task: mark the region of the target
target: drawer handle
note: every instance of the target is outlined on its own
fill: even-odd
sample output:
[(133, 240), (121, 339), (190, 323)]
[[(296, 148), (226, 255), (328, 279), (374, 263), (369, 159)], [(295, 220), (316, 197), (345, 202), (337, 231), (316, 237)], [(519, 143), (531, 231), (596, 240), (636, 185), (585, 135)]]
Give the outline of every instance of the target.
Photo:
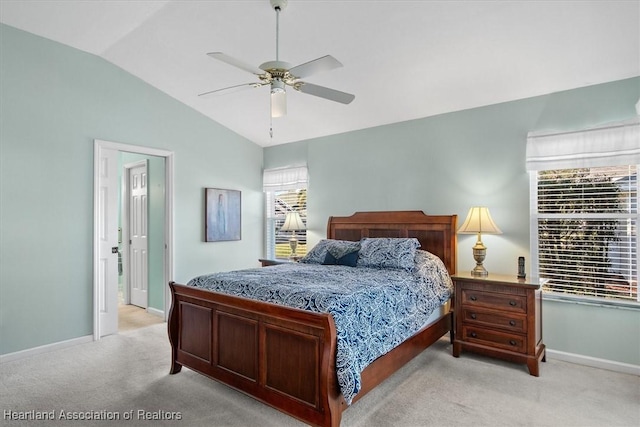
[(514, 301), (510, 301), (509, 304), (511, 306), (515, 306), (518, 304)]
[(476, 319), (477, 317), (478, 316), (474, 313), (473, 313), (469, 316), (473, 319)]
[(477, 297), (474, 295), (473, 294), (470, 298), (470, 300), (475, 301), (477, 300)]
[(476, 336), (478, 335), (474, 332), (471, 332), (470, 336), (474, 338), (478, 337)]
[(516, 324), (517, 323), (513, 320), (510, 320), (509, 323), (510, 326), (515, 326)]
[(515, 346), (517, 344), (515, 340), (510, 340), (509, 343), (510, 345)]

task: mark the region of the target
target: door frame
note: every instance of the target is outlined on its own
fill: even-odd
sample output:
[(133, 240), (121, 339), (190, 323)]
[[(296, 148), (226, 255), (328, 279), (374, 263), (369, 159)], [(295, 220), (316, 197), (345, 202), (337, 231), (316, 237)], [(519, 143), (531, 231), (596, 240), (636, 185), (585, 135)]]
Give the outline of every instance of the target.
[(126, 152), (161, 157), (165, 158), (165, 221), (164, 228), (165, 236), (164, 267), (163, 271), (164, 283), (164, 320), (167, 322), (171, 299), (168, 283), (173, 280), (174, 264), (173, 223), (174, 165), (174, 153), (166, 150), (95, 139), (94, 144), (94, 219), (93, 268), (93, 289), (94, 293), (93, 304), (93, 339), (96, 341), (100, 339), (100, 292), (98, 275), (99, 271), (99, 260), (98, 256), (99, 232), (102, 226), (99, 211), (99, 170), (99, 153), (102, 148), (116, 150), (120, 152)]

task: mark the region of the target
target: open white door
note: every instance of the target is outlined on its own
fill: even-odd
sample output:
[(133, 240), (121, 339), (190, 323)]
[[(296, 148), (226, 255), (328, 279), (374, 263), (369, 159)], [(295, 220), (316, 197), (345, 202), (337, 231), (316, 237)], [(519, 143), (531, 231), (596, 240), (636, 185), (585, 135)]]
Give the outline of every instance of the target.
[(98, 289), (96, 297), (99, 310), (99, 337), (116, 333), (118, 328), (118, 216), (118, 151), (100, 146), (97, 157), (98, 179), (97, 185), (96, 210), (100, 225), (96, 231), (97, 245), (97, 263), (96, 270)]
[(102, 336), (118, 332), (118, 257), (117, 250), (112, 254), (112, 248), (117, 247), (118, 223), (118, 189), (119, 181), (117, 165), (120, 151), (164, 157), (165, 161), (165, 246), (163, 283), (167, 284), (164, 291), (164, 317), (166, 321), (171, 302), (168, 282), (173, 278), (173, 153), (169, 151), (95, 139), (94, 144), (94, 299), (93, 303), (94, 323), (93, 337), (96, 341)]
[(129, 276), (128, 280), (130, 292), (130, 303), (146, 309), (148, 305), (148, 233), (147, 162), (144, 161), (131, 167), (127, 167), (128, 175), (128, 206), (129, 234), (128, 238), (129, 250)]

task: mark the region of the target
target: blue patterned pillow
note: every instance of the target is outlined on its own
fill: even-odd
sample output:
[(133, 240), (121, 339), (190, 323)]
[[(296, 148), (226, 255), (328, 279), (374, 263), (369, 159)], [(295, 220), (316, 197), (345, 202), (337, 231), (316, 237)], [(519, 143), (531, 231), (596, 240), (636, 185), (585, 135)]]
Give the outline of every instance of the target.
[(356, 267), (358, 259), (359, 251), (357, 250), (345, 254), (340, 257), (337, 257), (332, 254), (330, 249), (329, 251), (328, 249), (325, 259), (322, 264), (325, 265), (343, 265), (352, 267)]
[(416, 250), (420, 245), (419, 241), (415, 238), (363, 238), (360, 243), (361, 247), (357, 264), (358, 267), (387, 268), (391, 268), (409, 270), (413, 269)]
[(360, 249), (360, 242), (349, 241), (328, 239), (323, 239), (308, 252), (299, 262), (315, 264), (323, 264), (329, 251), (335, 258), (341, 258), (346, 254), (351, 253)]

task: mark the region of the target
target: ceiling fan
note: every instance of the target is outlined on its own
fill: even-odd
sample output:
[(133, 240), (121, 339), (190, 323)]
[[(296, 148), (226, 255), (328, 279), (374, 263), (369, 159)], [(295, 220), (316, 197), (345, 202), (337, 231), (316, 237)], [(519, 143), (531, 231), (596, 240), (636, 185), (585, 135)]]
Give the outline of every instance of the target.
[(343, 66), (340, 62), (331, 56), (327, 55), (293, 67), (289, 63), (279, 60), (279, 14), (287, 5), (288, 0), (269, 0), (276, 13), (276, 60), (263, 63), (258, 68), (220, 52), (213, 52), (206, 54), (213, 58), (258, 76), (259, 82), (246, 83), (200, 93), (199, 96), (220, 93), (231, 89), (246, 88), (256, 88), (269, 85), (271, 90), (271, 117), (280, 117), (286, 115), (286, 86), (290, 86), (297, 91), (344, 104), (349, 104), (355, 97), (354, 95), (325, 87), (313, 84), (300, 80), (321, 71), (331, 70)]

